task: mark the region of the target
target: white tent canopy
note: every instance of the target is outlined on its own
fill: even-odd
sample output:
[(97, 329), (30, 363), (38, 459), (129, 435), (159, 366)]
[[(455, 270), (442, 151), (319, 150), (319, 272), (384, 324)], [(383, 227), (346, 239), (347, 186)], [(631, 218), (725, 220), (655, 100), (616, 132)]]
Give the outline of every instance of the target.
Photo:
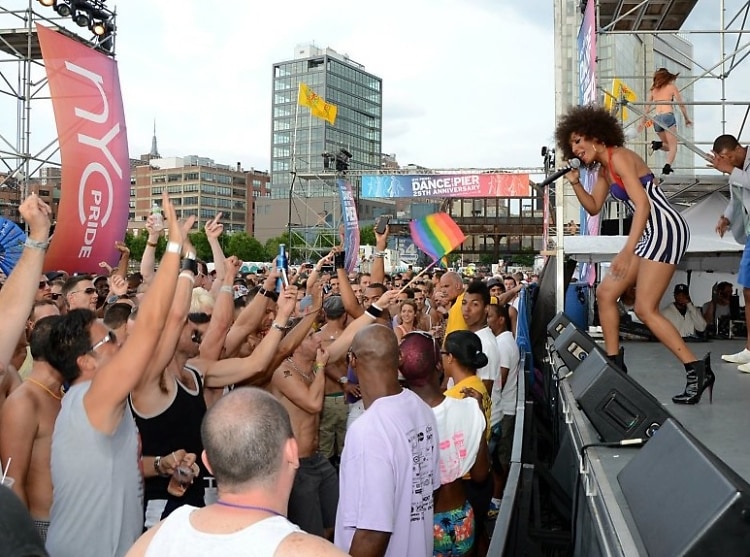
[[(683, 270), (732, 273), (738, 273), (740, 260), (744, 246), (736, 242), (729, 231), (722, 239), (714, 230), (720, 215), (724, 213), (728, 200), (722, 193), (714, 192), (698, 203), (681, 211), (690, 228), (691, 238), (687, 252), (679, 267)], [(579, 262), (588, 263), (596, 263), (609, 262), (622, 248), (626, 241), (626, 236), (588, 236), (581, 235), (564, 237), (564, 253)]]

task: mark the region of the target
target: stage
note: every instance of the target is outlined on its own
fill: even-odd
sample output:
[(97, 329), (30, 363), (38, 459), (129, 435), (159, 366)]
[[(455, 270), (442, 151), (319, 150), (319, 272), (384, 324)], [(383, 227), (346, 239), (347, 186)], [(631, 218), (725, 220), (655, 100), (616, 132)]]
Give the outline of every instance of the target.
[[(572, 376), (559, 382), (559, 432), (560, 446), (553, 472), (574, 502), (575, 556), (620, 556), (649, 555), (618, 480), (618, 475), (642, 448), (590, 446), (582, 460), (579, 456), (582, 446), (601, 441), (597, 431), (577, 403), (570, 384)], [(659, 401), (665, 410), (702, 444), (722, 460), (744, 480), (750, 483), (750, 441), (747, 436), (750, 419), (750, 375), (737, 371), (737, 365), (723, 362), (720, 355), (738, 352), (744, 347), (745, 339), (732, 339), (688, 344), (698, 358), (710, 351), (712, 368), (716, 376), (713, 405), (709, 403), (707, 390), (698, 405), (689, 406), (673, 404), (671, 397), (682, 392), (685, 386), (685, 373), (682, 364), (658, 342), (625, 342), (625, 359), (629, 375)], [(653, 505), (668, 508), (675, 502), (669, 499), (653, 501)], [(686, 493), (701, 482), (702, 478), (692, 478), (693, 485), (684, 485)], [(673, 462), (672, 466), (677, 475), (683, 463)], [(562, 367), (561, 376), (567, 372)]]

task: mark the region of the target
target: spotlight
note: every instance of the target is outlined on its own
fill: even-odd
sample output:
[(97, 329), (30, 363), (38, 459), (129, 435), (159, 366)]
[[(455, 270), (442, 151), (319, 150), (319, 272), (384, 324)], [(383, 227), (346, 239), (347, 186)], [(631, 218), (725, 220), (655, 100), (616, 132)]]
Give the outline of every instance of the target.
[(77, 10), (73, 18), (74, 22), (81, 27), (90, 27), (90, 19), (88, 13), (84, 12), (85, 11)]
[(54, 8), (57, 13), (62, 17), (67, 17), (71, 15), (72, 9), (70, 5), (67, 2), (61, 1), (55, 3)]
[(40, 4), (41, 4), (46, 7), (51, 7), (55, 5), (56, 0), (39, 0)]
[(331, 160), (335, 159), (334, 155), (332, 155), (327, 152), (325, 152), (321, 154), (321, 155), (323, 159), (323, 167), (325, 170), (329, 170), (331, 165)]
[(96, 21), (92, 20), (89, 27), (92, 32), (97, 36), (101, 37), (105, 34), (107, 30), (107, 26), (105, 22), (101, 21)]
[(346, 172), (349, 168), (349, 162), (352, 157), (351, 152), (344, 148), (340, 148), (339, 152), (335, 157), (336, 162), (335, 165), (336, 171), (341, 172)]

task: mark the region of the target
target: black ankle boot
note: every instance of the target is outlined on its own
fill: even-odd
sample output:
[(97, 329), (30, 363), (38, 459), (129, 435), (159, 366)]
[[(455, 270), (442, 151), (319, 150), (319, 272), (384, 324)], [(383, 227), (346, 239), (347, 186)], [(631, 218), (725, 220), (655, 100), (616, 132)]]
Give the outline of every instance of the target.
[(624, 348), (620, 347), (618, 354), (614, 355), (608, 355), (608, 358), (613, 365), (614, 365), (621, 371), (625, 374), (627, 374), (627, 367), (624, 362)]
[(715, 380), (715, 376), (710, 367), (710, 352), (703, 359), (692, 362), (686, 365), (686, 375), (687, 381), (685, 389), (683, 393), (672, 398), (673, 402), (677, 404), (696, 404), (700, 402), (701, 395), (705, 389), (710, 387), (709, 396), (712, 403), (712, 391)]
[(663, 143), (664, 142), (656, 140), (651, 142), (652, 151), (657, 151), (662, 149)]

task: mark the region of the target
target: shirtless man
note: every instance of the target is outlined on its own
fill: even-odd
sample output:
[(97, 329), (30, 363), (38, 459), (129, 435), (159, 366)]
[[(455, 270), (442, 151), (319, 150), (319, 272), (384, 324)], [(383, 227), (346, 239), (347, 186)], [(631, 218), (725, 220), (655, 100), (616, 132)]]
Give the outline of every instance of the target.
[(52, 316), (40, 319), (32, 332), (30, 342), (33, 364), (29, 377), (7, 399), (0, 414), (0, 461), (11, 462), (7, 473), (16, 480), (12, 489), (29, 510), (42, 540), (46, 540), (53, 494), (50, 465), (50, 457), (53, 427), (61, 406), (62, 393), (61, 388), (62, 376), (47, 363), (45, 353), (49, 348), (49, 331), (59, 316)]
[[(268, 390), (278, 398), (290, 414), (294, 433), (299, 447), (300, 464), (289, 501), (289, 519), (307, 532), (330, 538), (335, 524), (335, 512), (338, 501), (338, 481), (335, 470), (329, 461), (318, 452), (318, 433), (325, 388), (325, 376), (322, 372), (328, 361), (336, 361), (344, 357), (357, 331), (374, 321), (378, 310), (369, 310), (350, 324), (326, 350), (320, 349), (320, 341), (312, 329), (290, 357), (285, 359), (273, 374)], [(390, 291), (382, 295), (375, 305), (379, 308), (387, 308), (396, 292)]]

